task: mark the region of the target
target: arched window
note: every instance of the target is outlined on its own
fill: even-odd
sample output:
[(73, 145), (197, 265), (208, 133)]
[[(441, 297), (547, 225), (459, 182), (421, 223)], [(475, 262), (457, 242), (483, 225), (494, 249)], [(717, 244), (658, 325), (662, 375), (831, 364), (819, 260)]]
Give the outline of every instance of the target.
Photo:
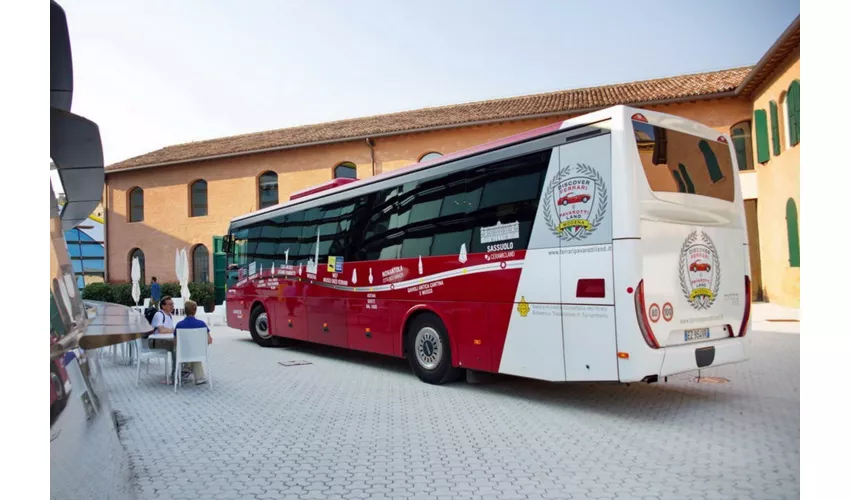
[(771, 125), (770, 123), (773, 151), (773, 155), (777, 156), (781, 153), (780, 134), (779, 113), (777, 103), (771, 100), (769, 104)]
[(790, 267), (800, 267), (800, 251), (799, 230), (797, 209), (795, 201), (790, 197), (786, 203), (786, 223), (789, 254), (789, 263)]
[(202, 179), (201, 180), (197, 180), (190, 185), (190, 217), (195, 217), (206, 216), (208, 212), (207, 182)]
[(435, 152), (430, 152), (423, 155), (419, 158), (419, 162), (421, 162), (429, 160), (443, 156), (441, 153), (434, 151)]
[(787, 95), (788, 122), (789, 134), (789, 146), (796, 146), (800, 141), (800, 84), (799, 80), (794, 80), (789, 87)]
[(261, 209), (276, 205), (278, 204), (278, 175), (274, 172), (269, 171), (260, 175), (258, 184), (259, 198), (259, 208)]
[(715, 154), (706, 140), (701, 140), (699, 143), (699, 148), (702, 153), (712, 182), (715, 183), (723, 179), (723, 174)]
[(335, 167), (333, 173), (333, 178), (345, 178), (356, 179), (357, 177), (356, 165), (350, 162), (343, 162)]
[(129, 207), (129, 222), (140, 222), (144, 220), (144, 194), (142, 188), (136, 187), (131, 189), (128, 195)]
[(129, 280), (132, 274), (131, 272), (133, 259), (137, 257), (139, 261), (140, 275), (140, 283), (146, 283), (145, 272), (145, 257), (143, 252), (140, 248), (136, 248), (130, 251), (128, 262), (128, 268), (127, 275)]
[(192, 282), (209, 282), (209, 255), (208, 250), (202, 243), (194, 247), (192, 254), (192, 264), (193, 262), (192, 271)]
[(738, 123), (733, 126), (730, 133), (735, 151), (739, 170), (753, 170), (751, 122), (745, 121)]

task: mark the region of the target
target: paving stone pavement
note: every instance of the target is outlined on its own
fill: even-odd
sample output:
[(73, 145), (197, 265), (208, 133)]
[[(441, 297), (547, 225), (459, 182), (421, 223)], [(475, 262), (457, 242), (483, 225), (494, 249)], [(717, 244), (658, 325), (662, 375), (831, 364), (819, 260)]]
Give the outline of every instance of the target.
[[(748, 363), (705, 370), (701, 375), (728, 378), (728, 383), (697, 383), (692, 376), (677, 376), (653, 385), (556, 384), (499, 376), (484, 384), (428, 385), (417, 380), (403, 360), (309, 344), (263, 350), (251, 342), (247, 333), (215, 326), (211, 357), (213, 387), (186, 385), (177, 392), (159, 383), (161, 372), (155, 365), (136, 387), (134, 368), (103, 362), (104, 375), (110, 387), (113, 406), (127, 418), (120, 436), (128, 452), (139, 499), (496, 499), (769, 499), (800, 498), (799, 335), (753, 332), (753, 357)], [(283, 367), (279, 362), (302, 360), (313, 364)]]

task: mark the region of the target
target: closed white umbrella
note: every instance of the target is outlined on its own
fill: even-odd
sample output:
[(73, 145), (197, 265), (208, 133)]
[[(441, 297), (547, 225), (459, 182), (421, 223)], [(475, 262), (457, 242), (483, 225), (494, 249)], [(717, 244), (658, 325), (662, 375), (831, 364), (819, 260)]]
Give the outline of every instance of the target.
[(139, 283), (141, 276), (140, 266), (139, 262), (138, 257), (134, 257), (132, 263), (131, 271), (132, 287), (132, 297), (136, 305), (138, 305), (140, 298), (141, 292)]
[(180, 278), (181, 290), (181, 295), (185, 305), (185, 301), (189, 300), (190, 296), (190, 292), (188, 287), (189, 277), (189, 267), (187, 253), (185, 247), (181, 252), (181, 274)]
[(181, 272), (182, 260), (180, 250), (176, 248), (175, 253), (175, 275), (178, 282), (180, 281), (182, 273)]

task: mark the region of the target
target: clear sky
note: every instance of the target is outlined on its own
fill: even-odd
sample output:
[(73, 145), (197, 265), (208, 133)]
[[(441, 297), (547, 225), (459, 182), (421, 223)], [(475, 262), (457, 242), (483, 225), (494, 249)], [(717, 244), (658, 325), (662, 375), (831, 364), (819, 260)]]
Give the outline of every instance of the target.
[(416, 2), (395, 0), (311, 0), (173, 1), (59, 0), (68, 17), (75, 68), (74, 112), (96, 121), (100, 125), (107, 164), (177, 143), (409, 109), (754, 65), (799, 13), (799, 1), (773, 0), (560, 0), (433, 0)]

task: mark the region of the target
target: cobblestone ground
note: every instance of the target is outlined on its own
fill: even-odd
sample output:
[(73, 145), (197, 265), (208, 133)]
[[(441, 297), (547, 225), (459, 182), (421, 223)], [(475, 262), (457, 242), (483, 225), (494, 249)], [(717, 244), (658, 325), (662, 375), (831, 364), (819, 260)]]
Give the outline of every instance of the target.
[[(127, 418), (120, 437), (128, 450), (140, 499), (260, 499), (453, 498), (551, 499), (618, 498), (663, 499), (778, 499), (799, 497), (799, 335), (754, 332), (753, 357), (747, 364), (704, 370), (701, 375), (728, 378), (729, 383), (699, 383), (682, 375), (654, 385), (561, 385), (499, 376), (481, 386), (462, 383), (439, 387), (423, 384), (411, 373), (405, 361), (308, 344), (265, 350), (251, 343), (248, 334), (216, 326), (211, 350), (213, 387), (186, 385), (177, 392), (159, 383), (161, 372), (155, 365), (136, 387), (134, 368), (102, 362), (115, 407)], [(279, 362), (306, 360), (308, 365), (284, 366)]]

